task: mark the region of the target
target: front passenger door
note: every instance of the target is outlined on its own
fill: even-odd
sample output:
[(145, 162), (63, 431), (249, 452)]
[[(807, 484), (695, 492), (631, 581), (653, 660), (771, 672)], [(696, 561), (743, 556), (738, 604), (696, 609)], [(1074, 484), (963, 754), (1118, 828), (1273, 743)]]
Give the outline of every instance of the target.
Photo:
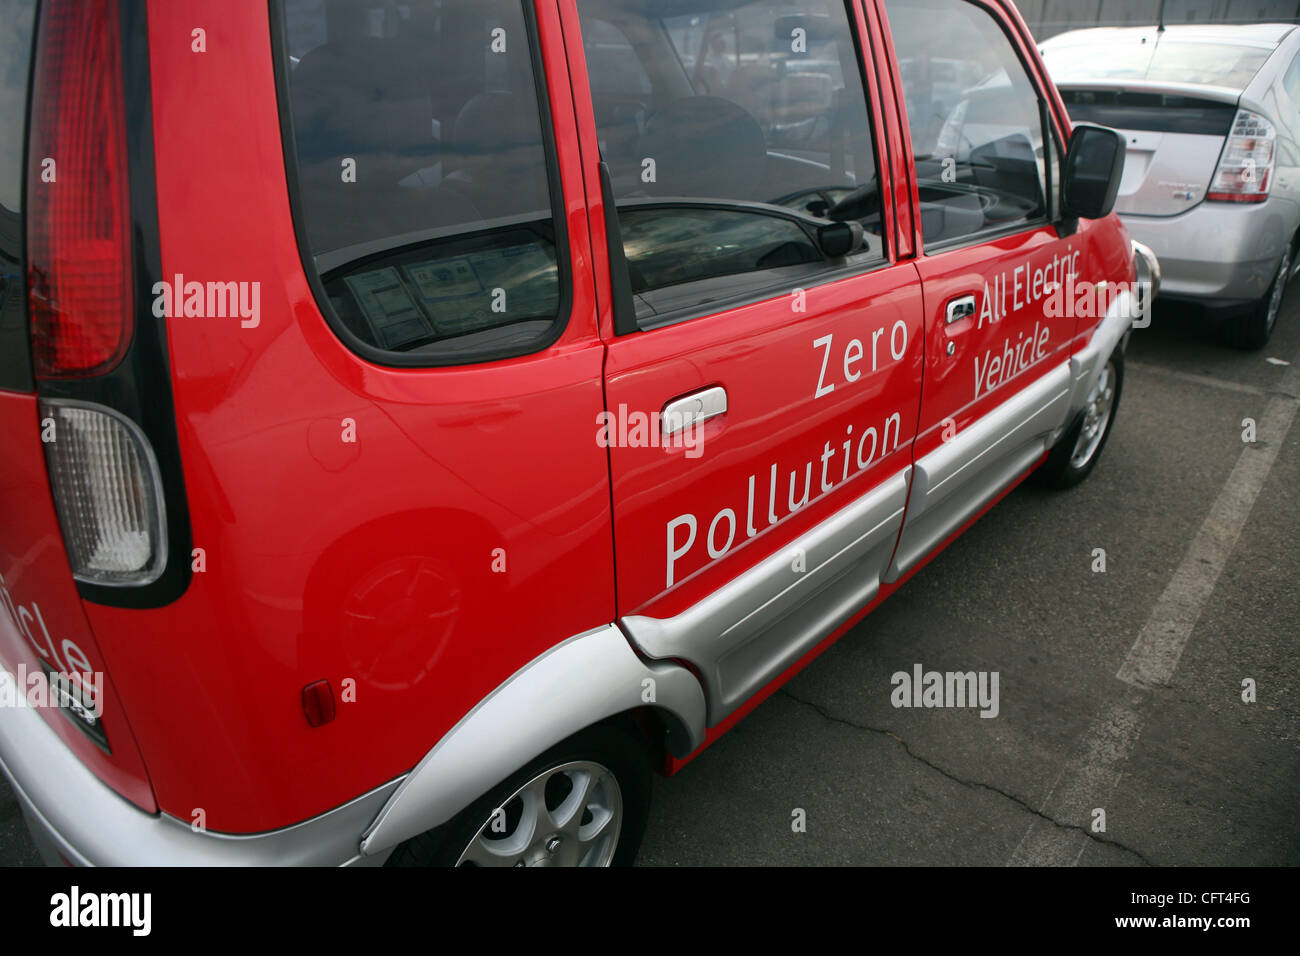
[(1058, 169), (1055, 134), (1043, 128), (1044, 103), (1006, 26), (984, 7), (965, 0), (885, 0), (905, 105), (917, 184), (924, 253), (917, 262), (925, 294), (926, 370), (916, 448), (916, 473), (905, 526), (886, 580), (900, 578), (1037, 462), (1045, 451), (1047, 436), (1063, 422), (1069, 398), (1068, 358), (1074, 329), (1073, 318), (1048, 316), (1051, 292), (1080, 266), (1080, 241), (1058, 233), (1053, 223)]
[[(616, 331), (605, 306), (607, 420), (597, 437), (610, 447), (619, 615), (627, 633), (646, 657), (687, 659), (705, 683), (710, 726), (715, 726), (872, 599), (896, 542), (905, 506), (920, 395), (922, 314), (915, 269), (895, 260), (892, 211), (879, 197), (893, 195), (873, 79), (866, 84), (860, 58), (861, 10), (855, 2), (814, 0), (793, 6), (781, 0), (699, 0), (688, 14), (664, 17), (653, 4), (579, 0), (572, 6), (582, 41), (568, 38), (580, 124), (590, 115), (582, 146), (589, 182), (600, 182), (602, 159), (616, 206), (636, 327)], [(637, 116), (587, 103), (580, 59), (594, 72), (609, 50), (627, 43), (652, 85)], [(824, 244), (824, 227), (850, 223), (863, 238), (860, 248), (835, 251)], [(698, 424), (668, 439), (661, 426), (682, 415)], [(594, 220), (603, 223), (601, 195), (588, 190)]]

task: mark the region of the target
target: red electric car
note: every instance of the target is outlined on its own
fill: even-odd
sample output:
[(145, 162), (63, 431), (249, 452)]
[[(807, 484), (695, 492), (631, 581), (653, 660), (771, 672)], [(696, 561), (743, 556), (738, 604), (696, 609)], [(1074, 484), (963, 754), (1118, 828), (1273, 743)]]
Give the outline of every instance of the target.
[(1095, 466), (1118, 408), (1127, 333), (1154, 293), (1157, 266), (1112, 213), (1124, 144), (1108, 129), (1072, 126), (1011, 0), (14, 0), (0, 51), (0, 760), (45, 858), (62, 863), (596, 865), (631, 861), (645, 825), (651, 771), (676, 771), (816, 656), (1030, 472), (1064, 487)]

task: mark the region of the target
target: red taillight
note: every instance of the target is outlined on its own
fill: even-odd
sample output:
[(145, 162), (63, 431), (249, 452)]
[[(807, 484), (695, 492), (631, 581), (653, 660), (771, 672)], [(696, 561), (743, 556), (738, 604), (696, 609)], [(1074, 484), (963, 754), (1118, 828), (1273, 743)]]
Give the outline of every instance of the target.
[(27, 248), (29, 305), (35, 372), (41, 378), (85, 376), (107, 371), (119, 361), (128, 344), (132, 296), (123, 70), (117, 0), (44, 0), (37, 31), (27, 178)]
[(1206, 199), (1212, 201), (1259, 203), (1268, 198), (1275, 161), (1276, 130), (1272, 123), (1262, 115), (1241, 108), (1236, 114), (1232, 130), (1227, 138)]

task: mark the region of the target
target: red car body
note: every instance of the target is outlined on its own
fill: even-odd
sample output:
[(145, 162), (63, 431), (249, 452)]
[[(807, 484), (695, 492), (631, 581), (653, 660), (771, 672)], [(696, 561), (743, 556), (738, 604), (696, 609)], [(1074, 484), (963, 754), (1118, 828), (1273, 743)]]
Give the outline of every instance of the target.
[[(518, 675), (575, 636), (614, 626), (641, 666), (657, 663), (702, 685), (707, 714), (676, 748), (663, 742), (675, 716), (635, 699), (603, 705), (592, 717), (636, 713), (648, 752), (671, 774), (837, 639), (1044, 460), (1067, 424), (1065, 399), (1013, 471), (909, 540), (906, 511), (917, 504), (917, 464), (1057, 374), (1069, 401), (1106, 317), (1048, 318), (1027, 288), (1070, 256), (1081, 282), (1132, 282), (1134, 253), (1118, 218), (1041, 223), (933, 254), (924, 253), (921, 203), (900, 72), (883, 2), (850, 3), (879, 163), (885, 259), (875, 267), (810, 285), (801, 312), (783, 294), (637, 334), (616, 334), (599, 143), (576, 0), (538, 0), (533, 6), (568, 268), (562, 332), (546, 347), (498, 360), (423, 368), (387, 366), (357, 354), (329, 325), (295, 219), (292, 161), (286, 163), (273, 4), (121, 0), (135, 268), (154, 280), (237, 280), (260, 283), (260, 317), (236, 333), (232, 320), (168, 317), (147, 337), (148, 303), (138, 301), (131, 350), (160, 346), (168, 396), (157, 403), (137, 375), (149, 435), (170, 425), (173, 447), (154, 451), (177, 470), (163, 482), (168, 521), (185, 516), (168, 548), (180, 582), (156, 600), (109, 600), (74, 581), (44, 455), (40, 401), (98, 387), (84, 378), (52, 376), (0, 391), (0, 443), (6, 464), (0, 488), (0, 564), (7, 614), (0, 616), (0, 664), (8, 671), (102, 672), (104, 749), (55, 708), (41, 708), (44, 756), (17, 739), (21, 708), (0, 709), (0, 754), (46, 856), (72, 862), (200, 862), (215, 837), (266, 834), (356, 807), (336, 860), (278, 848), (266, 861), (381, 862), (413, 828), (416, 768)], [(844, 592), (858, 603), (826, 611), (821, 633), (763, 651), (763, 664), (697, 659), (665, 621), (688, 628), (728, 586), (785, 555), (870, 494), (898, 490), (871, 548), (880, 569), (878, 586)], [(713, 386), (725, 388), (729, 410), (703, 425), (703, 456), (668, 447), (602, 447), (594, 438), (601, 413), (660, 407)], [(114, 796), (143, 821), (169, 820), (176, 843), (121, 846), (79, 836), (31, 770), (43, 759), (58, 773), (69, 755), (90, 774), (64, 780), (91, 807)], [(1012, 3), (989, 0), (981, 8), (1005, 33), (1041, 93), (1058, 146), (1070, 141), (1071, 124)], [(1001, 321), (945, 321), (946, 303), (971, 293), (1009, 302)], [(405, 784), (408, 822), (362, 847), (377, 819), (397, 817)], [(506, 749), (483, 751), (481, 771), (500, 781), (511, 769)], [(579, 727), (560, 724), (533, 740), (531, 757)], [(548, 723), (546, 710), (514, 714), (519, 724)], [(90, 399), (113, 405), (121, 389)]]

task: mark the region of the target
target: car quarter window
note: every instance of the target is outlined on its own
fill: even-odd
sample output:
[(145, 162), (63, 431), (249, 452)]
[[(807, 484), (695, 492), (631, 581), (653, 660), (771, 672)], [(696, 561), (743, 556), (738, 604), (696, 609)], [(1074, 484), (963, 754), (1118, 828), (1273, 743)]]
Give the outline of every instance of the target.
[(527, 12), (520, 0), (284, 0), (283, 40), (277, 54), (283, 58), (301, 236), (320, 275), (333, 319), (362, 347), (395, 364), (440, 364), (521, 354), (551, 342), (561, 325), (562, 255), (551, 198), (550, 153)]
[(1045, 196), (1044, 141), (1038, 93), (1009, 40), (990, 13), (967, 0), (885, 0), (899, 67), (914, 154), (925, 248), (1040, 220), (1046, 215)]
[[(602, 160), (609, 169), (638, 320), (644, 325), (687, 318), (854, 268), (866, 268), (885, 259), (877, 165), (850, 7), (837, 0), (676, 0), (669, 4), (639, 0), (577, 0)], [(843, 236), (852, 229), (848, 252), (826, 240), (829, 235)]]
[(1293, 109), (1300, 111), (1300, 55), (1297, 55), (1292, 61), (1283, 78), (1283, 86), (1291, 102)]

